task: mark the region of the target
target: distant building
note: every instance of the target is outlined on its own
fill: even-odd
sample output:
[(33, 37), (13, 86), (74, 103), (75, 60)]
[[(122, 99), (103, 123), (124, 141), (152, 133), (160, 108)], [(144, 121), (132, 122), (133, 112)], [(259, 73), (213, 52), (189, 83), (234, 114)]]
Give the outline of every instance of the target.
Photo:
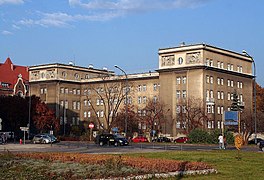
[[(129, 90), (127, 102), (137, 108), (137, 113), (141, 116), (145, 116), (144, 108), (148, 101), (153, 100), (159, 100), (164, 103), (166, 109), (165, 120), (159, 124), (163, 134), (174, 136), (178, 133), (186, 131), (186, 126), (189, 122), (182, 116), (186, 111), (188, 104), (187, 98), (193, 98), (201, 100), (202, 105), (208, 118), (203, 123), (203, 128), (209, 130), (222, 129), (222, 118), (224, 111), (230, 110), (234, 93), (238, 93), (239, 103), (245, 107), (244, 111), (252, 112), (252, 84), (253, 80), (252, 69), (252, 60), (248, 57), (242, 54), (235, 52), (204, 44), (196, 44), (194, 45), (182, 45), (178, 47), (159, 49), (159, 66), (157, 72), (152, 72), (137, 74), (130, 74), (126, 76), (116, 76), (112, 71), (96, 69), (92, 67), (79, 67), (72, 64), (67, 65), (63, 64), (49, 64), (29, 67), (30, 79), (31, 95), (35, 94), (56, 110), (57, 117), (61, 119), (61, 128), (65, 129), (65, 125), (70, 126), (91, 122), (95, 122), (95, 129), (100, 129), (99, 124), (96, 124), (96, 117), (103, 118), (105, 113), (103, 106), (104, 100), (96, 98), (95, 94), (103, 91), (106, 84), (120, 83), (124, 88), (124, 83), (126, 79), (130, 90)], [(138, 122), (139, 129), (147, 130), (149, 125), (144, 122)], [(88, 93), (95, 93), (90, 96), (92, 102), (96, 104), (93, 108), (88, 104)], [(123, 102), (121, 108), (126, 104)], [(103, 80), (102, 77), (108, 77)]]
[(24, 97), (29, 94), (28, 93), (29, 77), (28, 67), (24, 66), (14, 65), (9, 57), (8, 57), (4, 63), (0, 63), (0, 95), (18, 95), (22, 97)]

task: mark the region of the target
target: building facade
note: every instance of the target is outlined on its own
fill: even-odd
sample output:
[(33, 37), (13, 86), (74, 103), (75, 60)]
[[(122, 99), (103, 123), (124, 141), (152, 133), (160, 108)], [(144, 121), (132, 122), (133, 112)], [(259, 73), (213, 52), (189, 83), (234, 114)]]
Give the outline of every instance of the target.
[(9, 57), (8, 57), (4, 63), (2, 65), (0, 62), (0, 95), (18, 95), (24, 97), (28, 94), (29, 78), (29, 76), (28, 67), (24, 66), (14, 65)]
[[(149, 101), (160, 101), (167, 110), (165, 114), (165, 120), (161, 125), (162, 133), (175, 136), (180, 132), (185, 132), (189, 122), (182, 116), (191, 105), (189, 100), (192, 99), (193, 102), (200, 102), (201, 107), (203, 107), (207, 118), (203, 122), (203, 126), (207, 129), (222, 129), (222, 118), (224, 111), (229, 111), (234, 94), (238, 95), (240, 104), (244, 106), (247, 111), (252, 112), (252, 60), (248, 57), (242, 54), (212, 46), (204, 44), (198, 44), (196, 45), (185, 45), (171, 48), (159, 49), (159, 67), (156, 72), (152, 72), (137, 74), (130, 74), (126, 76), (116, 76), (113, 71), (95, 69), (91, 67), (86, 68), (73, 65), (56, 64), (52, 64), (33, 66), (29, 68), (30, 78), (31, 95), (37, 95), (51, 107), (56, 111), (56, 115), (61, 121), (61, 127), (66, 134), (67, 126), (74, 126), (91, 122), (95, 123), (97, 129), (107, 126), (109, 122), (103, 121), (106, 115), (111, 116), (115, 110), (110, 108), (105, 108), (106, 98), (110, 102), (120, 103), (119, 110), (124, 107), (127, 103), (136, 107), (137, 113), (143, 116), (145, 115), (144, 108)], [(117, 99), (117, 94), (109, 93), (115, 87), (120, 87), (121, 99)], [(145, 122), (139, 122), (139, 129), (147, 130)], [(122, 91), (125, 87), (126, 91)], [(126, 99), (123, 95), (127, 95)]]

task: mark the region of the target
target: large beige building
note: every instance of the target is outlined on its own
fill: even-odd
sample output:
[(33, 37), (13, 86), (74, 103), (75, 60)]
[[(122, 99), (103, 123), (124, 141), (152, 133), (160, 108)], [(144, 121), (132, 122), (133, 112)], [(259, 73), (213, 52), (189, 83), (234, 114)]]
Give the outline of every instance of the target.
[[(181, 116), (190, 105), (188, 99), (192, 99), (202, 105), (208, 118), (203, 122), (203, 126), (208, 129), (221, 129), (222, 114), (230, 109), (234, 93), (238, 94), (241, 105), (244, 105), (245, 109), (251, 112), (252, 108), (252, 59), (242, 54), (204, 44), (198, 44), (196, 45), (182, 45), (178, 47), (159, 49), (159, 66), (156, 72), (152, 72), (137, 74), (130, 74), (126, 76), (116, 76), (113, 71), (96, 69), (91, 66), (87, 68), (83, 67), (79, 67), (72, 64), (67, 65), (63, 64), (49, 64), (29, 67), (29, 73), (30, 85), (31, 89), (30, 94), (39, 96), (56, 111), (56, 115), (61, 121), (62, 128), (65, 134), (66, 125), (70, 126), (94, 122), (99, 130), (103, 126), (107, 126), (107, 122), (103, 122), (98, 124), (94, 117), (103, 119), (106, 114), (110, 114), (111, 109), (105, 109), (103, 105), (105, 96), (100, 94), (104, 94), (106, 85), (109, 87), (118, 84), (123, 88), (128, 86), (127, 103), (135, 106), (138, 113), (144, 116), (144, 108), (148, 101), (153, 100), (162, 102), (166, 111), (165, 115), (166, 119), (161, 126), (162, 132), (174, 136), (179, 132), (186, 130), (188, 121)], [(147, 129), (145, 123), (140, 121), (139, 129)], [(124, 95), (122, 101), (120, 108), (124, 107)]]

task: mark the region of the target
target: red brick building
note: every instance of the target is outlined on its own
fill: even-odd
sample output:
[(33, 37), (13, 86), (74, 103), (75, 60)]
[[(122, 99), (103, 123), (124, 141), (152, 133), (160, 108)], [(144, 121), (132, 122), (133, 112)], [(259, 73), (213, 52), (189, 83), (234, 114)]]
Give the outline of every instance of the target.
[(0, 95), (17, 95), (24, 96), (28, 95), (29, 79), (28, 67), (24, 66), (14, 65), (9, 57), (8, 57), (4, 63), (0, 63)]

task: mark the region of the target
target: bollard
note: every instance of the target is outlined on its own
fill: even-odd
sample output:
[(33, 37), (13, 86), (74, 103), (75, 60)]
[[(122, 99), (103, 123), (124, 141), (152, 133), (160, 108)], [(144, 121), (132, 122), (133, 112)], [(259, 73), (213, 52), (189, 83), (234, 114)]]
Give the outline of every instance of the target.
[(20, 138), (19, 143), (22, 144), (22, 139), (21, 140)]

